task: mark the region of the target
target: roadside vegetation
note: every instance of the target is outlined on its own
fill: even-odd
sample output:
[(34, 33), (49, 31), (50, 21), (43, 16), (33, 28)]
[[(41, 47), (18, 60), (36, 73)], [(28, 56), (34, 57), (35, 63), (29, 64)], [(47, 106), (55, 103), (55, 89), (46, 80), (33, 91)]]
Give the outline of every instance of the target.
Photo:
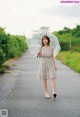
[(56, 58), (60, 60), (65, 64), (72, 68), (74, 70), (80, 73), (80, 25), (76, 25), (76, 27), (72, 29), (68, 28), (69, 27), (64, 27), (63, 30), (61, 30), (53, 32), (53, 34), (55, 34), (58, 38), (61, 46), (61, 50), (57, 56)]
[(26, 41), (26, 37), (24, 36), (18, 35), (14, 35), (8, 34), (5, 32), (5, 28), (0, 27), (0, 73), (4, 73), (5, 71), (3, 65), (3, 63), (12, 58), (14, 58), (18, 57), (22, 55), (22, 53), (26, 51), (27, 48), (28, 50), (28, 47)]

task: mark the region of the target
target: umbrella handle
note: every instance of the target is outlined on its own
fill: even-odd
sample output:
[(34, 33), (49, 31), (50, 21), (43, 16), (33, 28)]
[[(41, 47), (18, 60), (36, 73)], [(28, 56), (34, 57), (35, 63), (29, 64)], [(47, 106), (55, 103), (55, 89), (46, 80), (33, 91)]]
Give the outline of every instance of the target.
[[(39, 57), (39, 59), (42, 55), (41, 52), (38, 52), (37, 57)], [(41, 56), (40, 55), (41, 53)]]
[(42, 50), (41, 52), (42, 47), (41, 47), (37, 55), (38, 58), (38, 55), (40, 59), (39, 53), (40, 54), (41, 53), (42, 55)]

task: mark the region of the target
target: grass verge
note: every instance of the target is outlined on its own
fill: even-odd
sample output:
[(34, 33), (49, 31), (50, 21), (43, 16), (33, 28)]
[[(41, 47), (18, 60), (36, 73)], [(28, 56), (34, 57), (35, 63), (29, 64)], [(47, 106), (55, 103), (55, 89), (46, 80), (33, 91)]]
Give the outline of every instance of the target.
[(63, 62), (62, 63), (66, 64), (67, 65), (74, 70), (79, 73), (80, 73), (80, 53), (79, 52), (69, 51), (60, 51), (58, 55), (55, 57)]

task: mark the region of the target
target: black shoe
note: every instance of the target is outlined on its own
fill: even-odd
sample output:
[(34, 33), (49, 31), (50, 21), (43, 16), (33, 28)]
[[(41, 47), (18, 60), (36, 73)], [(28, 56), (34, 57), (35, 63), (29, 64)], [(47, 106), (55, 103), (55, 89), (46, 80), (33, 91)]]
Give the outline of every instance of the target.
[(53, 94), (54, 98), (56, 98), (57, 94)]

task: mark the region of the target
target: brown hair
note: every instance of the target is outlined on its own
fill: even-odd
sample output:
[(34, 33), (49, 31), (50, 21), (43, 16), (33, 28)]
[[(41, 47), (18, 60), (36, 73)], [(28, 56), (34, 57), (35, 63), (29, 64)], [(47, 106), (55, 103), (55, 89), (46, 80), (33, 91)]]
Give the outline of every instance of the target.
[(45, 34), (42, 38), (41, 46), (44, 46), (43, 40), (44, 36), (48, 41), (48, 45), (50, 45), (50, 38), (46, 35)]

